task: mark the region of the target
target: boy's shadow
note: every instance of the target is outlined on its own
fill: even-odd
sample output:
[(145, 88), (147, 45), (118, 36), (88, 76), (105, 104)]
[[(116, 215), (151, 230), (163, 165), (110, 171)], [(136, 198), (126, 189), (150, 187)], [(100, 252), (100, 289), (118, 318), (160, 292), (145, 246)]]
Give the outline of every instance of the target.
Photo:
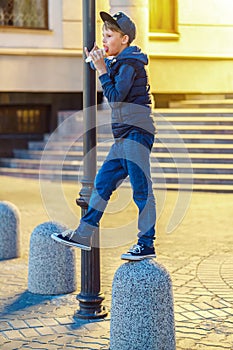
[[(62, 303), (59, 300), (59, 299), (67, 295), (64, 294), (56, 295), (46, 295), (34, 294), (26, 290), (22, 293), (10, 303), (4, 305), (0, 312), (0, 318), (4, 319), (11, 315), (11, 316), (15, 315), (17, 318), (17, 312), (25, 310), (24, 318), (27, 313), (30, 319), (32, 314), (37, 318), (36, 311), (35, 306), (38, 306), (39, 311), (41, 318), (45, 314), (41, 310), (42, 306), (46, 310), (47, 305), (48, 307), (48, 302), (57, 300), (53, 305), (55, 310), (60, 303), (64, 306), (64, 299)], [(94, 322), (99, 320), (90, 320), (80, 319), (74, 316), (73, 317), (73, 322), (69, 324), (70, 330), (74, 330), (79, 328), (83, 325)], [(50, 319), (57, 316), (52, 314), (52, 311), (47, 311), (50, 312)]]
[(35, 305), (39, 305), (45, 303), (43, 302), (49, 301), (55, 298), (57, 296), (49, 295), (44, 295), (34, 294), (26, 290), (26, 291), (22, 293), (16, 298), (10, 300), (10, 303), (6, 304), (3, 308), (0, 313), (0, 317), (11, 314), (14, 314), (15, 312), (25, 310), (35, 306)]

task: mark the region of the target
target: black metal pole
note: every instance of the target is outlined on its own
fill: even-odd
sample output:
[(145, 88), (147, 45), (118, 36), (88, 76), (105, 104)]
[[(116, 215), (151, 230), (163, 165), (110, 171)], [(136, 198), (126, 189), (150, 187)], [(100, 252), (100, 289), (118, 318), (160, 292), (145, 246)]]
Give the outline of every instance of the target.
[[(77, 201), (77, 203), (82, 209), (82, 214), (83, 216), (86, 212), (91, 193), (96, 172), (96, 94), (96, 73), (84, 61), (83, 70), (84, 75), (83, 80), (83, 107), (84, 129), (83, 141), (84, 157), (83, 177), (82, 181), (82, 188), (80, 192), (80, 197)], [(86, 319), (91, 319), (104, 318), (107, 314), (105, 307), (101, 305), (104, 298), (100, 291), (100, 253), (99, 244), (95, 244), (91, 251), (86, 251), (82, 250), (81, 255), (81, 291), (77, 297), (80, 309), (76, 312), (75, 316)], [(83, 45), (87, 47), (90, 51), (95, 41), (96, 29), (95, 0), (83, 0)], [(99, 231), (96, 238), (95, 236), (95, 243), (99, 241)]]

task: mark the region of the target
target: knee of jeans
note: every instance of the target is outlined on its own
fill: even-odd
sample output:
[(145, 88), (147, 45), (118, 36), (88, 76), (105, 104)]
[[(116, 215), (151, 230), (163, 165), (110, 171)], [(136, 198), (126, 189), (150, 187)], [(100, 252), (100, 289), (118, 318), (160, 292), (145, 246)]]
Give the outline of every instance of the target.
[(134, 192), (133, 195), (133, 199), (136, 201), (146, 201), (148, 197), (148, 192), (146, 191), (144, 192), (140, 191), (136, 191), (138, 192)]
[(141, 192), (143, 191), (137, 191), (139, 192), (134, 192), (133, 197), (133, 199), (136, 201), (140, 201), (151, 202), (155, 203), (155, 198), (153, 194), (154, 193), (151, 193), (147, 191)]
[(111, 187), (110, 189), (107, 184), (103, 182), (99, 182), (95, 184), (95, 190), (98, 194), (103, 200), (107, 201), (109, 200), (112, 193)]

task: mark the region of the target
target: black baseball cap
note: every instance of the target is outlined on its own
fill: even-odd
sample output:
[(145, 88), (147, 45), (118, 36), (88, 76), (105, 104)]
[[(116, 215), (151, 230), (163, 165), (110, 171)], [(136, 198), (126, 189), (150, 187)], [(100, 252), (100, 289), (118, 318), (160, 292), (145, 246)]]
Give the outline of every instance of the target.
[(135, 39), (136, 35), (136, 27), (134, 23), (131, 19), (131, 18), (126, 15), (126, 14), (122, 12), (118, 12), (112, 16), (111, 15), (107, 13), (102, 11), (100, 14), (101, 19), (105, 22), (106, 21), (114, 24), (125, 34), (129, 36), (129, 41), (130, 43)]

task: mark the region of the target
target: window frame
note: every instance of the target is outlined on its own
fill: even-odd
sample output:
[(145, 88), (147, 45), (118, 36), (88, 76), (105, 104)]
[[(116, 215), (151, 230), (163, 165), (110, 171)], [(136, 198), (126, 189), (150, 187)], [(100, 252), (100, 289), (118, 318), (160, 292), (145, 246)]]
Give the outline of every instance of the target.
[[(178, 40), (180, 36), (179, 34), (178, 27), (178, 0), (172, 0), (174, 3), (174, 19), (173, 17), (174, 23), (174, 29), (175, 30), (166, 32), (164, 29), (164, 31), (160, 30), (162, 31), (151, 32), (150, 29), (150, 15), (149, 18), (149, 39), (160, 40)], [(150, 10), (150, 3), (149, 5), (149, 12)], [(154, 0), (150, 0), (148, 1), (152, 1)]]
[(45, 3), (44, 13), (45, 11), (44, 16), (45, 23), (44, 27), (40, 27), (34, 26), (36, 27), (26, 26), (22, 26), (11, 24), (13, 25), (4, 25), (0, 24), (0, 30), (2, 31), (6, 29), (7, 30), (11, 29), (12, 30), (21, 30), (25, 31), (29, 30), (41, 31), (49, 31), (49, 0), (43, 0), (47, 3)]

